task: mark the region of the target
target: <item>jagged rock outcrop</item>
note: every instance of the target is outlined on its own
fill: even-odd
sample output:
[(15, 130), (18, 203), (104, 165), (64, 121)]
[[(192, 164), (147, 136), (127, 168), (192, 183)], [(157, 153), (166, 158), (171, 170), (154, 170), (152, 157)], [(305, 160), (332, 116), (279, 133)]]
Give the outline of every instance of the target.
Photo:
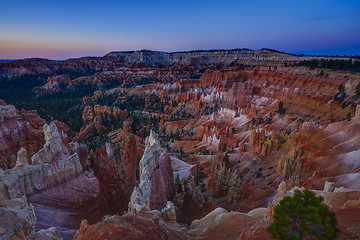
[(161, 210), (161, 214), (160, 216), (163, 221), (166, 222), (174, 224), (176, 224), (176, 215), (175, 208), (174, 204), (170, 201), (168, 201), (165, 207)]
[(18, 151), (17, 156), (16, 166), (23, 165), (28, 165), (28, 162), (27, 153), (26, 149), (22, 148)]
[(191, 216), (200, 215), (204, 214), (205, 210), (205, 200), (204, 196), (201, 191), (200, 187), (196, 185), (192, 177), (190, 177), (184, 181), (184, 197), (182, 207), (182, 213), (187, 216)]
[(66, 135), (61, 135), (59, 132), (54, 122), (49, 125), (45, 124), (43, 128), (44, 128), (45, 140), (46, 142), (43, 148), (37, 153), (32, 156), (32, 164), (35, 165), (49, 163), (57, 164), (61, 159), (67, 159), (70, 155), (68, 147), (65, 144), (67, 139)]
[(128, 131), (125, 128), (122, 134), (121, 142), (117, 152), (119, 152), (119, 156), (115, 156), (111, 144), (108, 143), (103, 147), (96, 149), (94, 164), (94, 173), (99, 182), (100, 194), (103, 204), (102, 204), (106, 212), (111, 213), (120, 213), (126, 210), (130, 199), (131, 194), (137, 182), (136, 180), (137, 152), (136, 141), (133, 135), (129, 135)]
[(175, 189), (173, 173), (170, 157), (165, 153), (161, 154), (161, 149), (157, 134), (151, 131), (149, 137), (147, 137), (145, 143), (146, 147), (142, 158), (139, 163), (140, 167), (140, 182), (133, 192), (129, 204), (129, 212), (140, 214), (151, 210), (162, 209), (168, 200), (172, 201), (175, 195)]
[(355, 117), (360, 117), (360, 105), (357, 105), (355, 115)]
[(26, 237), (26, 240), (61, 240), (63, 239), (57, 229), (53, 227), (52, 227), (48, 229), (44, 229), (30, 235)]
[(156, 218), (151, 219), (129, 213), (121, 216), (116, 215), (105, 219), (102, 221), (93, 225), (89, 225), (87, 221), (83, 220), (78, 231), (74, 237), (74, 240), (96, 240), (101, 239), (116, 240), (120, 238), (126, 240), (140, 239), (159, 240), (173, 239), (174, 240), (185, 240), (189, 239), (185, 232), (177, 228), (172, 227)]
[(211, 172), (208, 187), (213, 190), (213, 196), (216, 198), (224, 196), (228, 196), (228, 201), (231, 202), (238, 200), (240, 197), (237, 190), (241, 188), (243, 184), (242, 180), (236, 169), (234, 170), (225, 166), (225, 164), (220, 162), (213, 157), (211, 164)]
[(35, 113), (27, 114), (27, 112), (22, 111), (19, 115), (14, 106), (10, 105), (6, 105), (3, 101), (0, 105), (0, 167), (4, 170), (12, 168), (16, 165), (16, 155), (19, 150), (23, 147), (27, 150), (27, 157), (29, 158), (42, 147), (44, 140), (43, 132), (38, 128), (38, 124), (42, 124), (45, 122)]
[[(46, 125), (44, 126), (45, 138), (47, 141), (43, 149), (33, 156), (33, 165), (20, 164), (14, 168), (1, 172), (0, 173), (0, 179), (2, 179), (0, 186), (0, 191), (6, 199), (11, 199), (20, 197), (44, 189), (71, 179), (81, 174), (83, 170), (77, 153), (70, 155), (60, 136), (55, 124), (51, 124), (50, 126)], [(19, 162), (24, 161), (24, 151), (20, 151), (20, 157)]]
[(32, 234), (27, 237), (26, 236), (26, 240), (61, 240), (63, 239), (58, 231), (55, 227), (50, 227), (52, 228), (41, 230), (40, 230), (37, 232)]
[(260, 131), (253, 129), (251, 132), (250, 136), (249, 145), (249, 151), (254, 152), (252, 153), (257, 153), (263, 156), (267, 156), (272, 152), (278, 149), (279, 147), (279, 136), (276, 134), (266, 136), (265, 134), (265, 130), (263, 129)]
[(334, 192), (335, 188), (335, 183), (326, 181), (324, 187), (324, 191), (327, 192)]
[(102, 124), (110, 119), (115, 119), (119, 120), (120, 118), (124, 118), (127, 114), (127, 110), (122, 110), (117, 107), (112, 108), (108, 106), (104, 106), (96, 105), (94, 106), (86, 106), (83, 111), (82, 118), (85, 125), (89, 125), (93, 123), (98, 131), (99, 131), (103, 128)]
[(22, 196), (24, 197), (0, 201), (3, 203), (0, 206), (0, 239), (14, 240), (19, 239), (25, 239), (25, 237), (35, 232), (35, 227), (36, 219), (33, 206), (27, 202), (26, 196)]
[(290, 152), (288, 153), (286, 157), (282, 155), (281, 159), (278, 164), (277, 170), (277, 174), (278, 174), (284, 179), (290, 179), (291, 185), (290, 187), (295, 186), (303, 177), (307, 173), (303, 171), (304, 167), (301, 158), (302, 153), (303, 155), (303, 150), (301, 147), (297, 146), (293, 148), (292, 148)]

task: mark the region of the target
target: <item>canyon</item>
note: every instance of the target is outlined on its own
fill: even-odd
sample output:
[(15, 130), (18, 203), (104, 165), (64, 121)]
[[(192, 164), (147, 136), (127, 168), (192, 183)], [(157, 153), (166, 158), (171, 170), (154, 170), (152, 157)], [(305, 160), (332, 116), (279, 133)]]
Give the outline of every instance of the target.
[(0, 239), (240, 239), (272, 239), (267, 229), (273, 220), (274, 207), (286, 196), (293, 196), (295, 189), (309, 189), (324, 197), (324, 202), (336, 215), (341, 232), (339, 239), (360, 239), (360, 118), (360, 74), (349, 70), (336, 70), (299, 66), (298, 62), (310, 60), (359, 61), (354, 59), (292, 55), (269, 49), (236, 49), (169, 53), (145, 50), (109, 53), (102, 57), (89, 57), (59, 61), (43, 59), (25, 59), (0, 64), (0, 220)]

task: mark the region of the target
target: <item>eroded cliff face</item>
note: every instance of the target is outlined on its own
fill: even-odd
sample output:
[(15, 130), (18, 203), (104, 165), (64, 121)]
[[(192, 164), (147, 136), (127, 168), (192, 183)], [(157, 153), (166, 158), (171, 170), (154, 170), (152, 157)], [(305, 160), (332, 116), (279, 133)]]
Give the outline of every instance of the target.
[(240, 200), (240, 194), (238, 193), (241, 188), (243, 184), (242, 180), (237, 170), (233, 170), (230, 168), (225, 166), (225, 164), (220, 162), (214, 158), (211, 163), (211, 173), (208, 185), (209, 189), (213, 190), (213, 196), (216, 198), (220, 197), (227, 196), (229, 202), (233, 202), (239, 200)]
[(99, 182), (100, 194), (105, 212), (113, 214), (117, 213), (121, 213), (126, 210), (130, 197), (132, 191), (136, 184), (136, 168), (137, 156), (136, 143), (134, 137), (127, 134), (129, 133), (124, 133), (122, 138), (121, 157), (120, 159), (115, 159), (111, 144), (107, 143), (104, 147), (96, 149), (94, 164), (94, 173)]
[[(55, 185), (68, 181), (82, 173), (82, 168), (77, 154), (70, 155), (61, 137), (55, 124), (44, 125), (44, 132), (46, 143), (43, 148), (33, 156), (33, 161), (28, 161), (27, 152), (25, 148), (21, 148), (17, 154), (16, 167), (0, 172), (0, 177), (1, 181), (0, 185), (1, 207), (1, 236), (6, 239), (23, 239), (34, 234), (47, 235), (44, 233), (35, 233), (35, 227), (36, 219), (33, 205), (27, 202), (26, 195), (33, 194), (42, 190), (51, 188)], [(54, 229), (48, 233), (58, 239), (62, 239), (56, 229)], [(7, 118), (16, 114), (13, 108), (9, 108), (13, 115), (4, 114)]]
[(6, 105), (1, 99), (0, 108), (0, 167), (4, 170), (12, 168), (16, 165), (16, 155), (22, 146), (27, 150), (27, 157), (30, 158), (35, 153), (41, 149), (44, 142), (44, 135), (41, 128), (44, 122), (35, 112), (26, 111), (22, 110), (20, 113), (11, 105)]
[(40, 190), (48, 188), (52, 186), (69, 180), (81, 174), (83, 170), (77, 153), (70, 155), (68, 149), (63, 144), (62, 140), (55, 124), (51, 124), (50, 126), (44, 124), (44, 130), (45, 138), (47, 141), (43, 148), (33, 156), (31, 165), (26, 164), (26, 154), (25, 149), (19, 150), (18, 159), (19, 164), (14, 168), (0, 172), (2, 180), (0, 187), (0, 190), (5, 198), (8, 199), (16, 198), (33, 193)]
[(24, 196), (20, 198), (8, 199), (6, 200), (0, 193), (0, 235), (2, 239), (7, 239), (11, 240), (20, 239), (24, 239), (31, 234), (35, 233), (35, 227), (36, 219), (34, 211), (34, 207), (28, 203), (26, 197)]

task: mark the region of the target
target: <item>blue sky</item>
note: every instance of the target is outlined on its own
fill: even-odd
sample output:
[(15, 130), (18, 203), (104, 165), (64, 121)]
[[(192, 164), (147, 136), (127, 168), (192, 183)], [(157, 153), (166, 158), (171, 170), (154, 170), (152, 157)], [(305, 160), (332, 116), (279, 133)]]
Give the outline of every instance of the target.
[(360, 0), (301, 0), (270, 0), (234, 1), (230, 0), (156, 1), (122, 1), (108, 0), (100, 1), (86, 0), (40, 1), (0, 0), (0, 58), (42, 57), (56, 59), (84, 56), (101, 56), (112, 50), (127, 50), (148, 49), (164, 51), (172, 51), (202, 49), (219, 49), (242, 48), (259, 49), (265, 47), (294, 53), (327, 54), (360, 54)]

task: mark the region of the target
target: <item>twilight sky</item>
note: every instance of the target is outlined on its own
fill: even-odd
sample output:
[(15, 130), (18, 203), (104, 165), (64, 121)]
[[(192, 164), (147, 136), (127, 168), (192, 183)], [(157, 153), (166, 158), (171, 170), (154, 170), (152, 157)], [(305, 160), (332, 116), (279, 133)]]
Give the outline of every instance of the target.
[(119, 50), (134, 50), (147, 49), (165, 51), (172, 51), (202, 49), (220, 49), (243, 48), (258, 49), (266, 47), (288, 52), (315, 54), (360, 54), (360, 0), (204, 0), (150, 0), (146, 1), (134, 0), (123, 1), (119, 0), (64, 0), (60, 1), (52, 0), (43, 1), (37, 0), (0, 0), (0, 59), (15, 59), (29, 57), (40, 57), (56, 59), (85, 56), (101, 56), (110, 51)]

